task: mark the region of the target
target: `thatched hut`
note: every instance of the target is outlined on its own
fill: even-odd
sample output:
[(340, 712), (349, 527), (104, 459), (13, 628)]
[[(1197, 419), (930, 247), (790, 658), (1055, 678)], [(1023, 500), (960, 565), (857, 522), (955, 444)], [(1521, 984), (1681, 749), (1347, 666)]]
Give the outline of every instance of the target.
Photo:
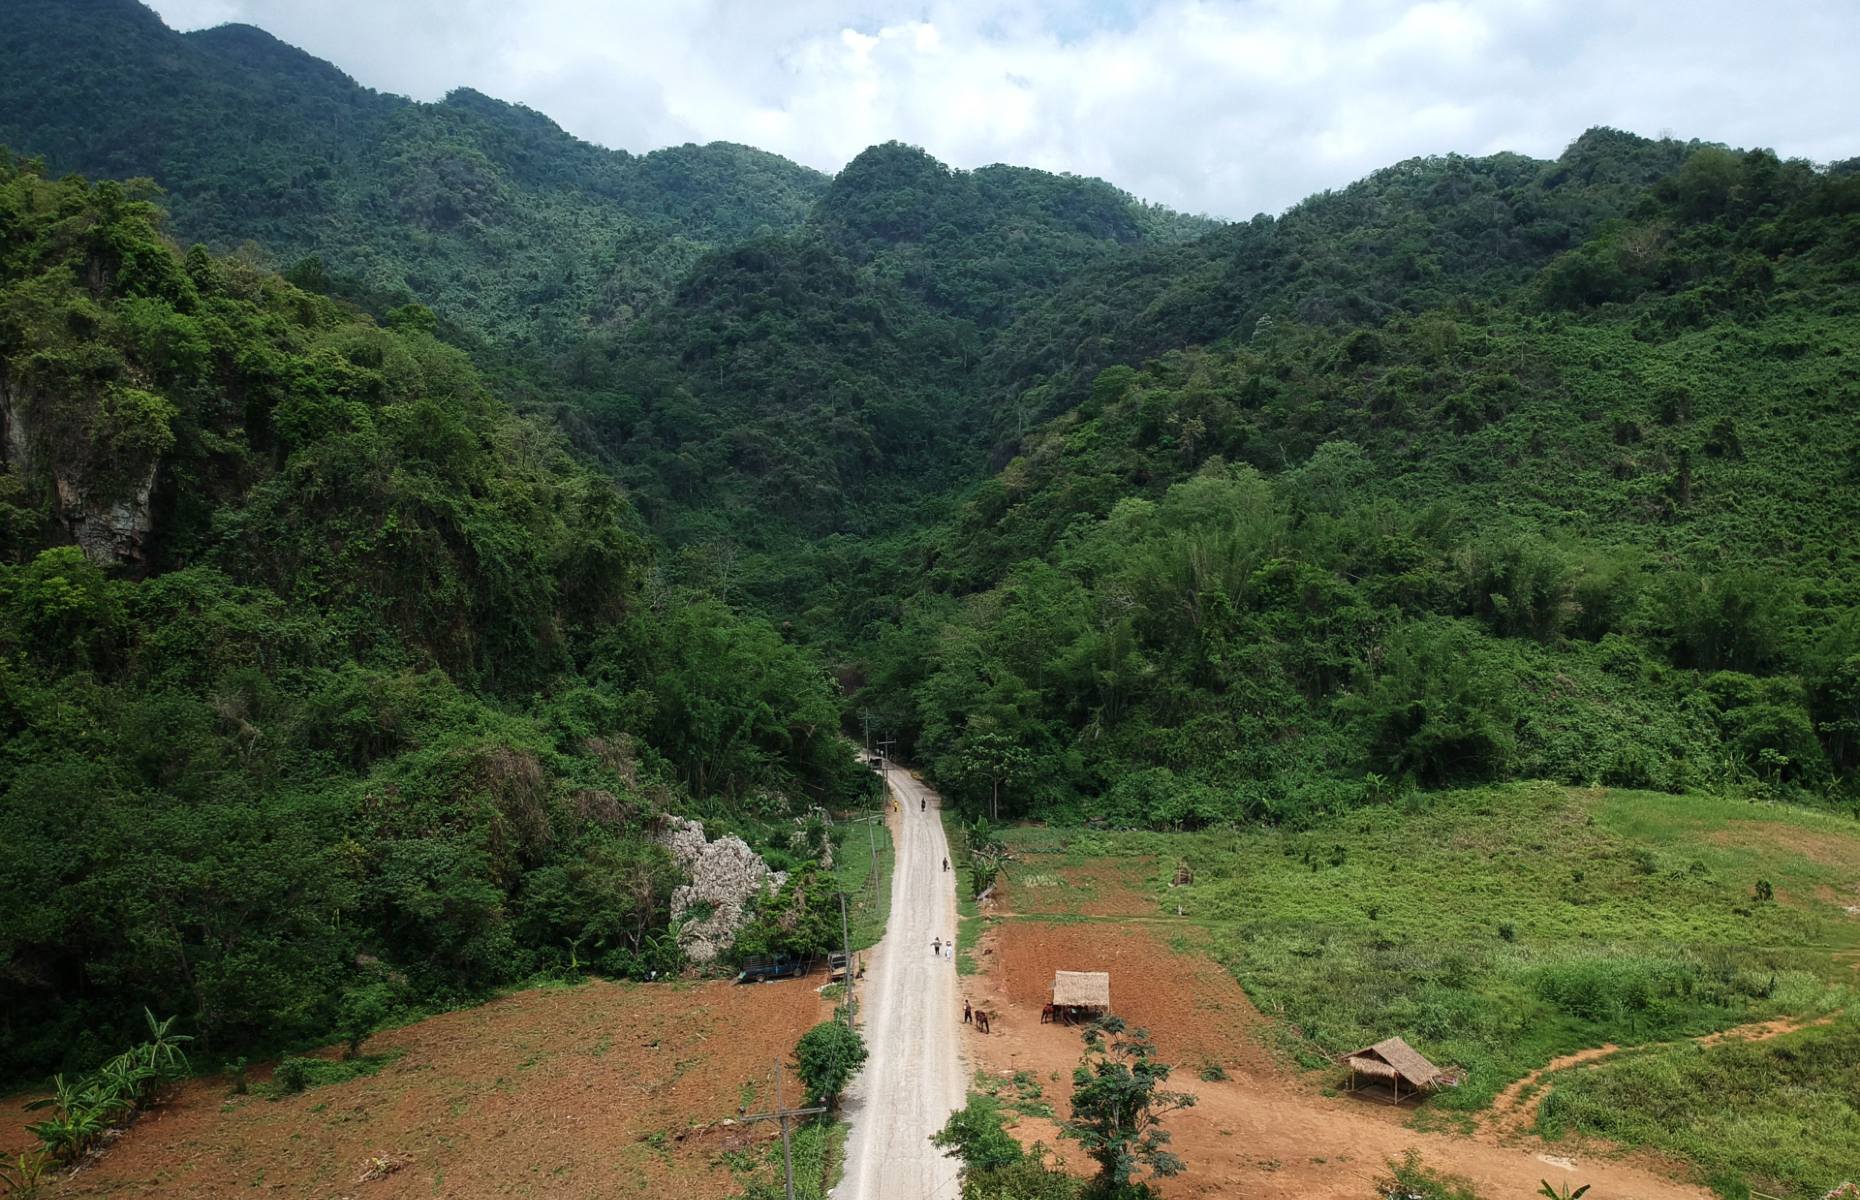
[(1450, 1075), (1433, 1064), (1399, 1037), (1392, 1037), (1369, 1047), (1339, 1057), (1339, 1061), (1351, 1071), (1347, 1090), (1354, 1090), (1362, 1079), (1388, 1083), (1392, 1091), (1392, 1101), (1397, 1103), (1403, 1098), (1402, 1085), (1409, 1087), (1408, 1095), (1415, 1095), (1452, 1082)]
[(1052, 987), (1052, 1016), (1068, 1024), (1109, 1014), (1111, 1004), (1109, 972), (1084, 972), (1056, 971)]

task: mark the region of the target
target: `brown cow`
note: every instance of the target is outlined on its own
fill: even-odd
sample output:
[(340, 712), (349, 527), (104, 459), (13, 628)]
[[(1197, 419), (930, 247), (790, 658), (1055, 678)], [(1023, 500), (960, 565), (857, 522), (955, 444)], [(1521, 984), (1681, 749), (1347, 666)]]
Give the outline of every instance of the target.
[(977, 1009), (974, 1013), (974, 1022), (978, 1032), (987, 1035), (990, 1031), (990, 1017), (987, 1012)]

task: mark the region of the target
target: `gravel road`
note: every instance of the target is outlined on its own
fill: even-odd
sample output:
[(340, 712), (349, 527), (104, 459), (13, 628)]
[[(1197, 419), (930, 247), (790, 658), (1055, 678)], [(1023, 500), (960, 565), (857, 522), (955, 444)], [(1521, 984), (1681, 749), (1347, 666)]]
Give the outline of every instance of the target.
[(869, 1049), (869, 1060), (846, 1094), (845, 1111), (851, 1127), (842, 1181), (832, 1194), (834, 1200), (925, 1200), (958, 1196), (957, 1161), (943, 1156), (928, 1140), (964, 1101), (964, 1078), (959, 1055), (960, 1011), (954, 962), (932, 956), (932, 939), (949, 940), (956, 932), (954, 874), (941, 866), (949, 852), (938, 814), (940, 799), (901, 768), (890, 771), (890, 787), (902, 810), (888, 819), (897, 846), (887, 934), (870, 955), (862, 998), (862, 1025)]

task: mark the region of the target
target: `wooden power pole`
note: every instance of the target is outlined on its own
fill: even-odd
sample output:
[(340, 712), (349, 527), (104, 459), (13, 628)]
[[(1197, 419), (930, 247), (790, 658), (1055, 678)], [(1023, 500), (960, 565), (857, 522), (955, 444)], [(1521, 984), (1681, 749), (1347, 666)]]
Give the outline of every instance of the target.
[(887, 800), (889, 800), (888, 785), (888, 773), (890, 749), (895, 743), (895, 739), (889, 736), (878, 741), (881, 772), (881, 777), (886, 786)]
[(846, 1023), (849, 1029), (854, 1026), (854, 961), (851, 949), (847, 913), (847, 894), (842, 890), (838, 895), (842, 927), (843, 951), (845, 958), (845, 1002)]
[(823, 1107), (811, 1107), (791, 1109), (785, 1108), (782, 1103), (782, 1064), (777, 1060), (775, 1066), (775, 1085), (774, 1108), (768, 1112), (743, 1118), (745, 1124), (775, 1119), (779, 1124), (782, 1144), (786, 1195), (788, 1200), (794, 1200), (794, 1189), (790, 1136), (790, 1120), (823, 1113), (827, 1110)]

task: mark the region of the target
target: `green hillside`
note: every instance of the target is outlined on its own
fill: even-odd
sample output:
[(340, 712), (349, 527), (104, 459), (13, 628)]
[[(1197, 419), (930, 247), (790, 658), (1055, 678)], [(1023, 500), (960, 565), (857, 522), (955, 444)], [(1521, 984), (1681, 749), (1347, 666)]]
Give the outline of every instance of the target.
[(215, 1052), (315, 1040), (355, 1011), (440, 1006), (538, 972), (669, 970), (671, 864), (647, 836), (663, 813), (702, 813), (799, 874), (758, 938), (813, 937), (828, 885), (790, 838), (814, 809), (861, 799), (848, 735), (886, 731), (969, 814), (1150, 830), (1306, 830), (1399, 815), (1437, 789), (1540, 780), (1855, 809), (1860, 758), (1860, 170), (1597, 128), (1550, 161), (1509, 154), (1407, 160), (1274, 215), (1226, 225), (1153, 207), (1101, 181), (998, 165), (959, 171), (897, 142), (869, 148), (831, 179), (754, 149), (719, 144), (634, 155), (577, 142), (540, 115), (463, 89), (432, 105), (381, 94), (251, 27), (176, 34), (133, 0), (18, 0), (0, 31), (0, 139), (26, 158), (0, 160), (0, 826), (11, 852), (0, 885), (0, 1076), (94, 1062), (150, 1007), (180, 1014)]
[(137, 1030), (142, 1006), (180, 1015), (208, 1054), (315, 1041), (351, 1010), (383, 1015), (456, 1001), (573, 961), (623, 977), (678, 967), (667, 925), (677, 870), (647, 834), (663, 811), (711, 815), (756, 837), (817, 802), (850, 802), (866, 787), (836, 729), (837, 701), (818, 662), (710, 598), (648, 584), (654, 556), (622, 494), (568, 454), (555, 431), (514, 414), (417, 305), (393, 311), (386, 326), (248, 265), (165, 242), (156, 208), (116, 183), (51, 182), (9, 158), (0, 162), (0, 418), (6, 450), (0, 481), (0, 843), (0, 1078), (57, 1066), (86, 1070)]
[(730, 144), (679, 147), (639, 156), (581, 143), (538, 113), (461, 88), (435, 104), (422, 104), (362, 87), (333, 67), (248, 26), (230, 25), (182, 35), (134, 0), (21, 0), (0, 25), (0, 145), (45, 158), (50, 169), (106, 178), (151, 177), (164, 187), (178, 236), (226, 252), (251, 242), (274, 265), (314, 256), (351, 291), (393, 304), (418, 299), (464, 330), (500, 345), (569, 353), (579, 338), (620, 328), (657, 299), (710, 247), (798, 226), (828, 185), (825, 177), (773, 155)]
[(848, 589), (815, 616), (868, 665), (872, 684), (858, 695), (960, 794), (980, 798), (1009, 780), (1010, 814), (1051, 807), (1135, 825), (1290, 817), (1371, 800), (1388, 786), (1524, 777), (1664, 788), (1758, 785), (1849, 804), (1856, 747), (1857, 454), (1860, 324), (1851, 294), (1860, 243), (1860, 187), (1854, 176), (1704, 147), (1581, 242), (1510, 285), (1473, 273), (1458, 300), (1355, 325), (1265, 316), (1235, 337), (1099, 372), (1083, 402), (1029, 437), (1002, 473), (970, 491), (951, 520), (891, 547), (892, 572), (873, 566), (890, 606)]

